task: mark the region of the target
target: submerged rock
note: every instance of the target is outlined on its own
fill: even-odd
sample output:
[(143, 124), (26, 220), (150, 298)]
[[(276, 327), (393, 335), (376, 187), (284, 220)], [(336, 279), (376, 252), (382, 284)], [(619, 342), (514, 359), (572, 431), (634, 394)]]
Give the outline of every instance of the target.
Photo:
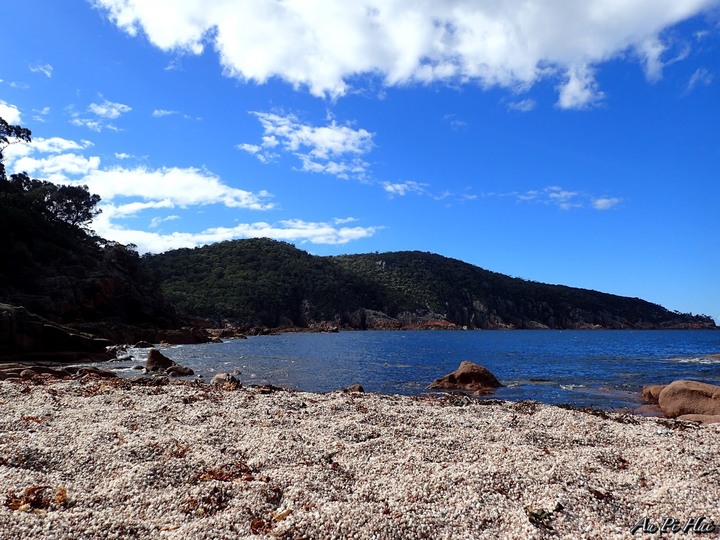
[(498, 388), (503, 386), (495, 376), (486, 368), (477, 364), (464, 360), (456, 371), (441, 378), (435, 380), (429, 387), (431, 389), (447, 389), (467, 391), (476, 391), (485, 389)]

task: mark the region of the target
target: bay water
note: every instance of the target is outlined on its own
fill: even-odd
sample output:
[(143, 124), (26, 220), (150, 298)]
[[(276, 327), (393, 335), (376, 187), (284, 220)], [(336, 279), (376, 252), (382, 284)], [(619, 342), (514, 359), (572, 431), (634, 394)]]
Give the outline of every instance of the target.
[[(228, 340), (222, 343), (174, 346), (160, 350), (179, 364), (188, 366), (208, 381), (218, 372), (238, 373), (237, 377), (245, 384), (270, 384), (306, 391), (327, 392), (359, 383), (369, 392), (392, 394), (423, 394), (433, 380), (454, 371), (464, 359), (486, 366), (505, 386), (488, 397), (511, 400), (530, 399), (546, 403), (613, 409), (632, 408), (641, 403), (638, 394), (644, 384), (665, 384), (678, 379), (691, 379), (720, 385), (720, 356), (720, 331), (669, 330), (665, 331), (597, 330), (567, 331), (539, 330), (477, 331), (345, 331), (337, 333), (293, 333)], [(147, 351), (130, 349), (136, 360), (118, 365), (125, 375), (137, 374), (130, 365), (143, 362)]]

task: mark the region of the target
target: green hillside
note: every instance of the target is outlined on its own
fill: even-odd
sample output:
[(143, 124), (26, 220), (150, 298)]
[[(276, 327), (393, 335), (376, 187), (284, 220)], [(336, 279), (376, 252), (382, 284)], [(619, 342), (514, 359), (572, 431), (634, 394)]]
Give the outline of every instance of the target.
[(199, 248), (174, 250), (163, 254), (143, 257), (145, 268), (162, 282), (163, 293), (184, 315), (209, 319), (212, 324), (232, 323), (242, 326), (307, 326), (313, 323), (330, 322), (340, 326), (356, 328), (422, 327), (439, 320), (470, 328), (631, 328), (714, 327), (711, 318), (671, 312), (660, 306), (641, 300), (570, 287), (543, 284), (510, 277), (439, 255), (414, 251), (326, 257), (313, 256), (286, 243), (263, 238), (223, 242)]

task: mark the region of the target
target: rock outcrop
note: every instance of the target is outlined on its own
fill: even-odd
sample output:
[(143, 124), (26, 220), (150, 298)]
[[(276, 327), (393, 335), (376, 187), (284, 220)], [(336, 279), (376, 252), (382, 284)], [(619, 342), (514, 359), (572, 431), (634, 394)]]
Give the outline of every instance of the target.
[(484, 367), (468, 361), (463, 361), (456, 371), (441, 378), (435, 380), (429, 387), (431, 389), (445, 389), (467, 391), (481, 391), (498, 388), (503, 386), (495, 376), (488, 370)]
[(108, 360), (113, 356), (105, 350), (112, 344), (107, 340), (52, 322), (32, 313), (22, 307), (0, 304), (0, 361), (6, 362), (29, 361), (64, 362), (73, 362), (85, 360)]
[(720, 415), (720, 386), (689, 380), (677, 380), (668, 385), (659, 393), (658, 402), (663, 414), (671, 419), (690, 415), (714, 416)]

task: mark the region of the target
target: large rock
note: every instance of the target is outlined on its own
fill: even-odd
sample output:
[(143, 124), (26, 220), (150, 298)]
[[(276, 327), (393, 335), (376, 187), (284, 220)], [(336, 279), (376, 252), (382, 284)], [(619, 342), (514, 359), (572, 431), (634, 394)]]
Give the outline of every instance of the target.
[(665, 385), (651, 385), (647, 386), (644, 386), (641, 392), (641, 397), (645, 402), (657, 404), (658, 402), (660, 392), (667, 386)]
[(494, 388), (498, 388), (503, 386), (493, 374), (484, 367), (468, 361), (463, 361), (456, 371), (441, 378), (435, 380), (429, 387), (431, 389), (447, 389), (467, 391), (475, 391)]
[(234, 387), (239, 387), (240, 383), (237, 378), (232, 375), (228, 373), (217, 373), (211, 381), (211, 385), (216, 386), (227, 388)]
[(720, 386), (695, 381), (683, 380), (677, 380), (666, 386), (659, 394), (658, 400), (660, 408), (667, 417), (674, 418), (684, 415), (720, 415)]
[(170, 359), (163, 354), (157, 349), (152, 348), (148, 352), (148, 353), (145, 367), (147, 371), (155, 371), (166, 370), (176, 363)]
[(189, 367), (175, 364), (167, 368), (167, 374), (172, 377), (190, 376), (194, 375), (194, 371)]

